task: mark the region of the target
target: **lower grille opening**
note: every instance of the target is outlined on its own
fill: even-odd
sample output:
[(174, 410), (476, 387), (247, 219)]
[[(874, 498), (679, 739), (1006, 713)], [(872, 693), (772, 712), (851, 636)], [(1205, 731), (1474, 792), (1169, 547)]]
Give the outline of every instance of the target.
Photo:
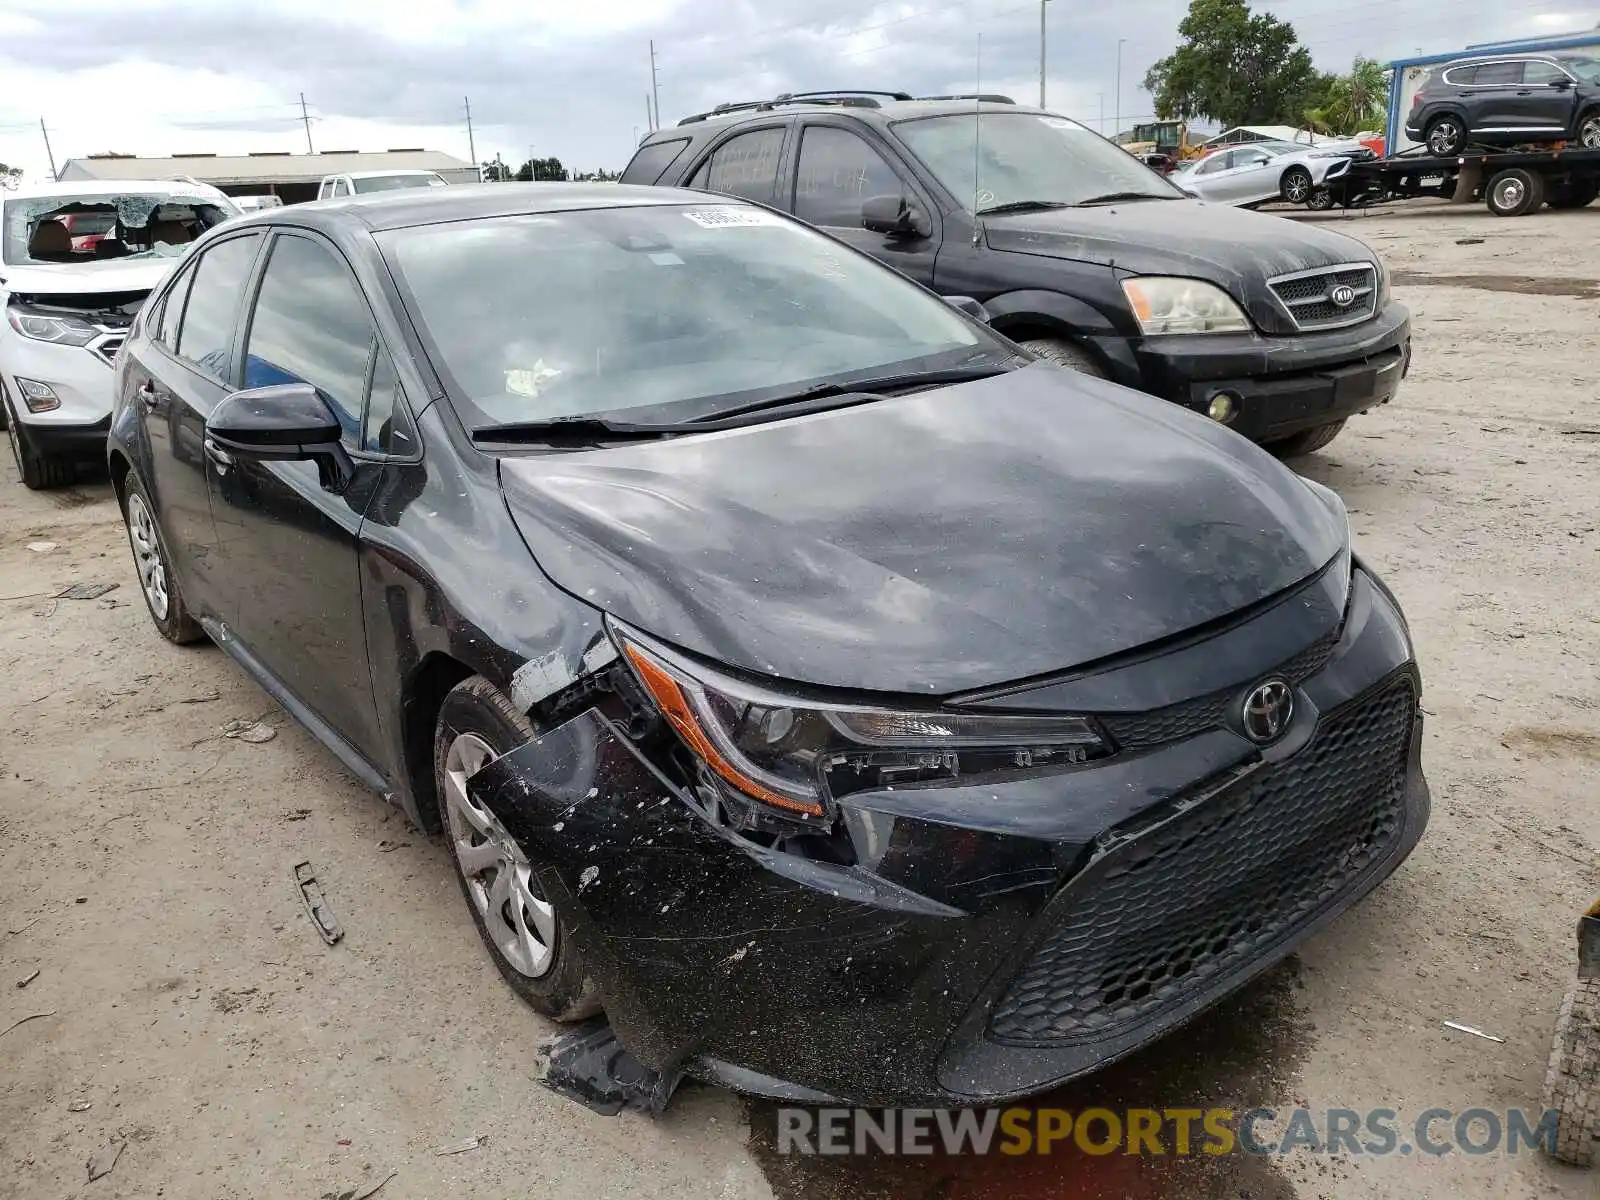
[(1256, 957), (1310, 921), (1391, 850), (1403, 831), (1405, 779), (1416, 700), (1410, 679), (1403, 679), (1324, 721), (1311, 742), (1296, 755), (1112, 852), (1079, 898), (1049, 918), (1059, 922), (1016, 976), (990, 1017), (990, 1036), (998, 1041), (1041, 1046), (1096, 1039), (1152, 1018)]

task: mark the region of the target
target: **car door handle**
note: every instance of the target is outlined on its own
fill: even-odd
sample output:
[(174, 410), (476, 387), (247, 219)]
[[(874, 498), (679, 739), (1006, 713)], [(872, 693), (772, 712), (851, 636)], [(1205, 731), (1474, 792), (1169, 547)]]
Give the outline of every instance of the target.
[(157, 406), (159, 398), (155, 389), (150, 382), (146, 382), (136, 390), (136, 394), (147, 410), (153, 411)]
[(211, 437), (207, 436), (203, 444), (206, 455), (223, 471), (235, 464), (235, 458), (219, 446)]
[(1522, 96), (1529, 96), (1534, 93), (1530, 90), (1519, 90), (1515, 95)]

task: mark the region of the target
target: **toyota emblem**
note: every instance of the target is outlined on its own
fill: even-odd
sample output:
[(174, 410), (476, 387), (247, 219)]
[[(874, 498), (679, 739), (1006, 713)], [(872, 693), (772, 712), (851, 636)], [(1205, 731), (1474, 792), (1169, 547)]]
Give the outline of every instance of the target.
[(1276, 741), (1288, 727), (1293, 714), (1293, 692), (1283, 680), (1272, 679), (1260, 684), (1245, 697), (1241, 711), (1242, 725), (1247, 736), (1256, 744), (1265, 745)]
[(1345, 309), (1353, 305), (1357, 298), (1356, 290), (1348, 284), (1341, 284), (1334, 287), (1329, 294), (1329, 298), (1332, 304), (1338, 308)]

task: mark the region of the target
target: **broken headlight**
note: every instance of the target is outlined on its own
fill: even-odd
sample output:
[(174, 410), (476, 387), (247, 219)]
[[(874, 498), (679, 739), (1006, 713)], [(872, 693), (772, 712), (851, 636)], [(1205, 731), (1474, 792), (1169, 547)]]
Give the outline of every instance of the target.
[(33, 340), (77, 347), (85, 346), (102, 332), (87, 321), (73, 316), (43, 312), (14, 304), (7, 307), (6, 314), (13, 329), (22, 336)]
[(1137, 276), (1122, 280), (1122, 289), (1144, 335), (1191, 334), (1249, 332), (1252, 327), (1244, 312), (1231, 296), (1220, 287), (1202, 280), (1184, 277)]
[(615, 630), (635, 676), (667, 722), (706, 768), (739, 794), (799, 817), (823, 817), (830, 801), (856, 792), (968, 777), (989, 772), (1077, 764), (1109, 752), (1090, 720), (1072, 716), (979, 714), (931, 709), (905, 710), (816, 702), (733, 679), (687, 660), (627, 630)]

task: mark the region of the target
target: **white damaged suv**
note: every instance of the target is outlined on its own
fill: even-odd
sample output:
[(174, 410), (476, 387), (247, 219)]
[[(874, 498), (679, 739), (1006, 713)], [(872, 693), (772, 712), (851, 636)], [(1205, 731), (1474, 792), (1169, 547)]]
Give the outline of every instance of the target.
[(113, 363), (130, 324), (147, 297), (203, 231), (241, 214), (225, 193), (205, 185), (171, 181), (86, 181), (25, 188), (6, 195), (0, 213), (0, 302), (6, 319), (0, 323), (0, 411), (23, 483), (35, 489), (70, 483), (77, 460), (102, 460), (113, 401)]

